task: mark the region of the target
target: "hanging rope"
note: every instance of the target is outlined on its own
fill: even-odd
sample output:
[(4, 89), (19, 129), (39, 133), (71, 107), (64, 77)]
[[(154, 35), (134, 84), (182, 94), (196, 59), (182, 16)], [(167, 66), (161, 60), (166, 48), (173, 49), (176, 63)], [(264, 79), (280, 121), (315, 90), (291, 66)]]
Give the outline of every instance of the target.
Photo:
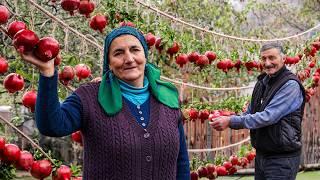
[(216, 148), (208, 149), (188, 149), (188, 152), (191, 153), (191, 152), (194, 153), (205, 152), (209, 152), (218, 151), (230, 148), (236, 146), (238, 146), (246, 142), (249, 142), (250, 141), (250, 137), (247, 137), (247, 138), (239, 142), (225, 146)]
[(280, 38), (268, 39), (260, 39), (246, 38), (227, 35), (206, 29), (195, 25), (184, 21), (180, 19), (170, 15), (162, 11), (150, 6), (139, 0), (136, 0), (136, 2), (149, 9), (168, 18), (172, 20), (191, 27), (207, 33), (219, 36), (226, 38), (239, 40), (244, 41), (261, 42), (265, 42), (282, 41), (289, 40), (293, 38), (296, 38), (303, 35), (308, 33), (320, 27), (320, 24), (317, 25), (305, 31), (295, 35)]
[(245, 89), (249, 89), (254, 87), (255, 86), (250, 86), (238, 87), (222, 88), (213, 88), (202, 86), (196, 85), (189, 83), (184, 83), (184, 82), (172, 79), (162, 76), (161, 75), (161, 79), (163, 79), (174, 83), (183, 85), (196, 88), (201, 89), (209, 90), (220, 91), (238, 90)]

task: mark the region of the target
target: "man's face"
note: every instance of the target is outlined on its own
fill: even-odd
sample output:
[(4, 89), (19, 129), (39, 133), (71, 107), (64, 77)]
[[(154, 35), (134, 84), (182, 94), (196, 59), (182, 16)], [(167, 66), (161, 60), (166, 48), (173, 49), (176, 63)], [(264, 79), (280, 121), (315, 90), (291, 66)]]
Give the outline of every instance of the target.
[(267, 74), (271, 76), (272, 75), (279, 71), (284, 65), (284, 56), (281, 56), (280, 52), (279, 50), (275, 48), (272, 48), (261, 52), (260, 56), (261, 58), (261, 63), (266, 73)]

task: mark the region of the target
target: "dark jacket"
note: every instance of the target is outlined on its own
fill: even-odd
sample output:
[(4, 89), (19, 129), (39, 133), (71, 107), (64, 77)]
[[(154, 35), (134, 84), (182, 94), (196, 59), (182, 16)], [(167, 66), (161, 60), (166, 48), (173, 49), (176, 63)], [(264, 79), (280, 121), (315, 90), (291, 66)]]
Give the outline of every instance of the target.
[(281, 118), (277, 123), (261, 128), (250, 131), (251, 139), (252, 144), (260, 155), (271, 156), (284, 157), (288, 157), (300, 155), (301, 151), (302, 144), (301, 135), (301, 123), (303, 118), (303, 114), (305, 102), (305, 92), (304, 88), (297, 77), (287, 69), (284, 67), (276, 73), (276, 74), (269, 78), (269, 80), (265, 85), (262, 80), (266, 77), (265, 73), (260, 75), (256, 84), (252, 95), (251, 106), (252, 113), (260, 112), (263, 111), (270, 102), (279, 89), (287, 82), (290, 80), (294, 80), (298, 82), (304, 99), (302, 104), (300, 108), (293, 112)]

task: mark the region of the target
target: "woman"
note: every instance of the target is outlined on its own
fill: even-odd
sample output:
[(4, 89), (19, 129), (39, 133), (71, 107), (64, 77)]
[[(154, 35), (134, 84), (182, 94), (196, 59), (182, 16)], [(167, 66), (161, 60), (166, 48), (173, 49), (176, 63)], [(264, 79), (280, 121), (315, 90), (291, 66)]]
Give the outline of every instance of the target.
[(22, 55), (24, 60), (37, 66), (40, 71), (39, 87), (36, 108), (36, 121), (40, 132), (45, 135), (55, 137), (66, 136), (78, 130), (82, 132), (84, 143), (83, 179), (137, 179), (141, 180), (150, 179), (190, 179), (189, 163), (182, 123), (182, 116), (178, 102), (178, 94), (176, 88), (171, 84), (160, 80), (160, 71), (147, 61), (148, 49), (147, 44), (142, 34), (135, 28), (124, 26), (112, 31), (105, 39), (104, 54), (103, 76), (101, 82), (93, 82), (82, 85), (61, 104), (58, 100), (57, 85), (57, 72), (52, 61), (44, 63), (30, 55)]

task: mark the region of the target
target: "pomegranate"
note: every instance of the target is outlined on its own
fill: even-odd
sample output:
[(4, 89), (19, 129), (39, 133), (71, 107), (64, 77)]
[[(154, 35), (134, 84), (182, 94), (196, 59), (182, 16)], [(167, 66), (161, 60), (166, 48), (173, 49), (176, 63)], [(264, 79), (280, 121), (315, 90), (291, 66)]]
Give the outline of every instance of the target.
[(242, 61), (238, 59), (234, 65), (234, 67), (235, 67), (237, 72), (239, 73), (240, 71), (240, 69), (242, 65)]
[(150, 32), (146, 35), (145, 36), (145, 37), (147, 44), (149, 48), (154, 45), (156, 41), (156, 37)]
[(19, 160), (21, 152), (20, 153), (20, 149), (17, 145), (13, 144), (5, 144), (5, 146), (3, 152), (3, 158), (4, 162), (11, 164), (12, 164)]
[(127, 21), (123, 21), (119, 23), (119, 26), (126, 26), (135, 27), (135, 24), (130, 21), (125, 22)]
[(190, 109), (189, 112), (189, 116), (191, 120), (196, 120), (198, 117), (198, 111), (195, 109)]
[(3, 74), (7, 72), (8, 70), (8, 63), (6, 59), (2, 57), (0, 57), (0, 74)]
[(21, 30), (27, 29), (27, 27), (25, 23), (21, 21), (14, 21), (9, 24), (7, 30), (8, 28), (8, 33), (11, 38), (13, 38), (17, 32), (19, 32)]
[(68, 85), (70, 81), (74, 78), (75, 74), (75, 71), (73, 67), (69, 66), (64, 66), (62, 70), (60, 71), (59, 76), (59, 80), (63, 83), (61, 84)]
[(239, 163), (238, 157), (235, 155), (231, 155), (233, 156), (230, 156), (229, 160), (233, 166), (240, 164)]
[(171, 57), (174, 53), (175, 55), (179, 50), (180, 48), (178, 43), (177, 42), (173, 42), (172, 46), (171, 47), (167, 49), (167, 52)]
[(199, 178), (197, 171), (193, 171), (190, 173), (191, 179), (192, 180), (198, 180)]
[(177, 56), (176, 57), (176, 62), (180, 67), (181, 69), (188, 61), (188, 56), (185, 54), (181, 54)]
[(89, 1), (90, 0), (83, 0), (80, 2), (79, 9), (79, 13), (84, 15), (88, 18), (90, 17), (90, 13), (92, 13), (93, 12), (95, 8), (95, 4), (94, 3)]
[(58, 41), (51, 37), (43, 37), (45, 38), (41, 38), (39, 42), (37, 44), (35, 48), (34, 53), (41, 61), (46, 62), (56, 57), (59, 53), (59, 45)]
[(232, 163), (227, 161), (223, 163), (223, 166), (227, 169), (225, 170), (229, 170), (232, 166)]
[(254, 160), (254, 159), (256, 155), (256, 153), (254, 152), (250, 152), (246, 154), (246, 157), (250, 163), (252, 160)]
[(202, 166), (199, 166), (197, 170), (199, 177), (199, 178), (206, 177), (208, 174), (208, 169), (207, 171), (206, 167)]
[(197, 62), (200, 56), (201, 55), (197, 52), (193, 52), (188, 55), (188, 59), (189, 61), (194, 63)]
[(74, 15), (74, 11), (78, 9), (79, 9), (80, 4), (80, 0), (62, 0), (61, 2), (61, 6), (65, 11), (69, 11), (69, 12), (71, 16)]
[(37, 94), (35, 90), (30, 90), (32, 91), (28, 91), (23, 95), (22, 99), (22, 103), (23, 105), (31, 110), (31, 112), (34, 112), (35, 108), (36, 101), (37, 97)]
[(54, 60), (54, 64), (55, 66), (59, 66), (61, 63), (62, 59), (59, 53)]
[(219, 177), (220, 176), (224, 176), (228, 175), (228, 172), (224, 166), (217, 166), (216, 170)]
[(228, 174), (231, 175), (235, 174), (237, 172), (237, 168), (233, 166), (228, 170)]
[(247, 166), (249, 162), (247, 158), (246, 157), (242, 157), (239, 159), (240, 165), (241, 166), (244, 168)]
[(200, 55), (197, 61), (196, 62), (197, 65), (201, 68), (205, 67), (206, 66), (210, 63), (208, 58), (206, 58), (208, 57), (204, 55)]
[(71, 178), (72, 173), (70, 168), (69, 167), (65, 165), (61, 165), (56, 171), (56, 176), (55, 180), (70, 180)]
[(32, 165), (31, 170), (30, 172), (32, 176), (38, 179), (43, 179), (47, 177), (51, 174), (52, 168), (50, 161), (49, 161), (45, 159), (46, 160), (42, 160), (34, 161)]
[(199, 111), (199, 118), (201, 121), (201, 123), (205, 123), (203, 122), (208, 119), (209, 115), (209, 111), (206, 109)]
[(84, 64), (79, 64), (75, 66), (76, 75), (78, 78), (80, 82), (83, 79), (87, 78), (91, 75), (91, 71), (90, 67)]
[(214, 52), (210, 51), (206, 51), (205, 53), (205, 57), (206, 55), (209, 60), (210, 64), (216, 59), (216, 54)]
[(80, 131), (75, 131), (77, 132), (72, 133), (71, 138), (73, 141), (78, 143), (82, 144), (82, 135)]
[(94, 30), (99, 30), (102, 34), (104, 29), (108, 23), (108, 18), (106, 16), (98, 14), (98, 15), (93, 16), (90, 21), (90, 27)]
[(163, 49), (163, 44), (161, 42), (161, 38), (158, 38), (157, 40), (156, 38), (155, 47), (158, 51), (160, 54)]
[(7, 89), (9, 93), (14, 93), (22, 89), (23, 89), (24, 85), (24, 80), (22, 76), (16, 73), (10, 73), (10, 74), (6, 76), (3, 82), (4, 87)]
[(217, 63), (217, 68), (223, 70), (226, 74), (228, 71), (228, 70), (231, 66), (232, 61), (229, 59), (225, 59), (220, 61)]
[(6, 141), (4, 137), (0, 137), (0, 152), (2, 152), (3, 151), (5, 147)]
[(22, 30), (15, 34), (13, 41), (14, 47), (21, 53), (30, 52), (34, 49), (35, 45), (39, 42), (39, 38), (38, 37), (33, 31), (25, 29)]
[(215, 172), (216, 168), (214, 164), (209, 163), (209, 164), (206, 165), (206, 168), (208, 172), (208, 175), (213, 174)]
[(4, 24), (7, 23), (7, 22), (9, 18), (10, 14), (7, 8), (8, 7), (6, 7), (2, 5), (0, 5), (0, 24)]
[(32, 165), (34, 161), (33, 155), (30, 152), (26, 151), (22, 151), (20, 155), (20, 157), (16, 163), (15, 162), (15, 167), (20, 170), (26, 170), (26, 171), (30, 170)]

